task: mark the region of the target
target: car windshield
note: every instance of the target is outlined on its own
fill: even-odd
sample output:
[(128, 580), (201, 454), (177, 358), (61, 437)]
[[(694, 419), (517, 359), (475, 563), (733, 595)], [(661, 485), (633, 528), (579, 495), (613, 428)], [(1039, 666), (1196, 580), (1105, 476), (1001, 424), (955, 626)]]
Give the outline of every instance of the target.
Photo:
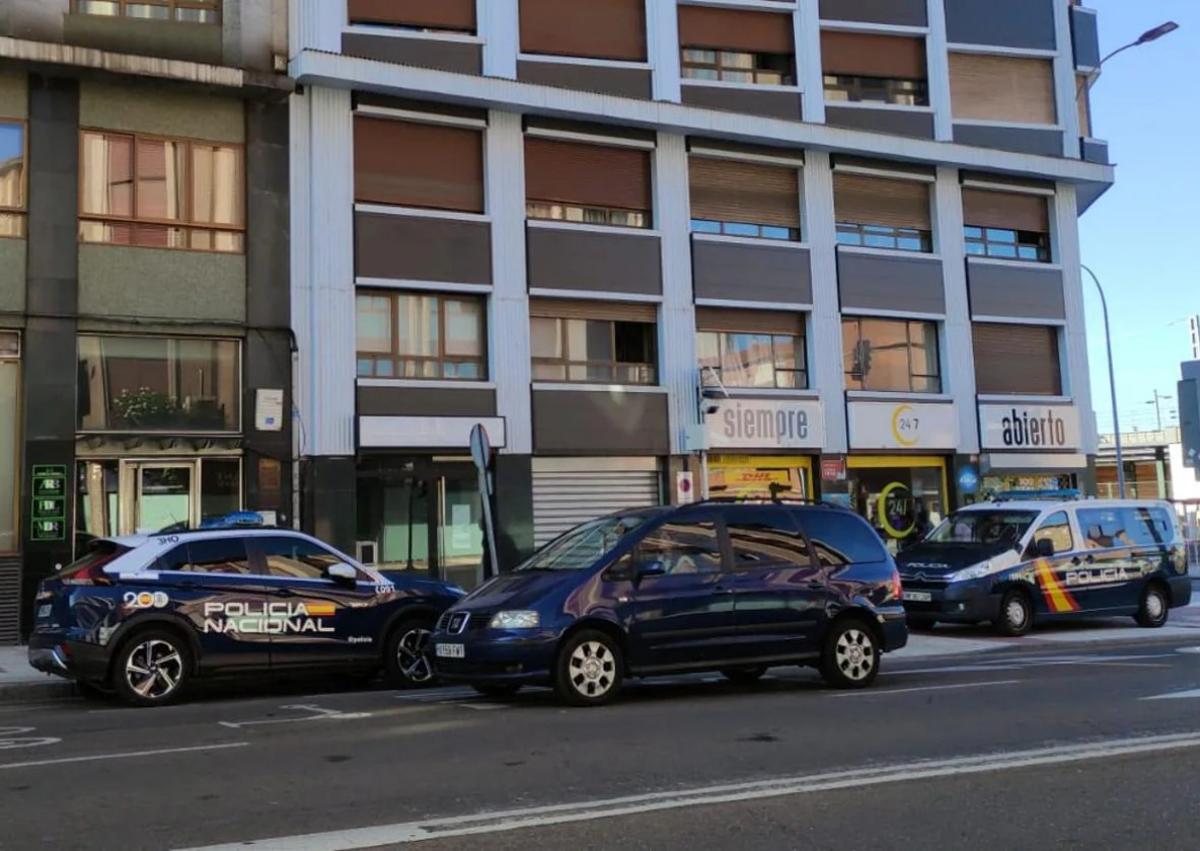
[(941, 544), (970, 544), (987, 545), (1002, 544), (1013, 545), (1019, 541), (1040, 512), (1033, 511), (1010, 510), (976, 510), (955, 512), (940, 524), (926, 539), (926, 543)]
[(516, 570), (579, 570), (589, 567), (618, 544), (624, 537), (647, 521), (651, 515), (647, 513), (631, 513), (608, 516), (582, 524), (544, 547)]

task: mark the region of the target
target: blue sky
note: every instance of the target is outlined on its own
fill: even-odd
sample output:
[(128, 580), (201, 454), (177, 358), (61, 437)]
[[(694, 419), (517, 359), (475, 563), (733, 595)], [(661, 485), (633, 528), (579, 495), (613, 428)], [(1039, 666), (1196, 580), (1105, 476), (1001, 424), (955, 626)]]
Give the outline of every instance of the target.
[[(1200, 133), (1200, 100), (1190, 86), (1200, 48), (1200, 3), (1195, 0), (1091, 0), (1087, 5), (1098, 10), (1102, 54), (1110, 51), (1166, 20), (1175, 20), (1181, 28), (1159, 41), (1126, 51), (1108, 63), (1092, 91), (1093, 135), (1109, 141), (1111, 159), (1117, 166), (1116, 183), (1081, 219), (1082, 258), (1100, 278), (1109, 299), (1121, 431), (1155, 428), (1154, 406), (1146, 404), (1155, 391), (1174, 396), (1180, 361), (1190, 357), (1187, 316), (1200, 311), (1200, 211), (1200, 165), (1195, 150)], [(1100, 302), (1091, 280), (1084, 277), (1093, 401), (1101, 432), (1112, 430)], [(1164, 424), (1175, 404), (1173, 400), (1163, 405)]]

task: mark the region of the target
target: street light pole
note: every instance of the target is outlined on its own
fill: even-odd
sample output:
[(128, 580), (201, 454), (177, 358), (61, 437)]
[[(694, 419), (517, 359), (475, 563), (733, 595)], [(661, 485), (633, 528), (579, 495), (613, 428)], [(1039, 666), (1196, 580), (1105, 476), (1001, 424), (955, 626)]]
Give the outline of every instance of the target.
[[(1178, 29), (1179, 25), (1173, 21), (1167, 21), (1143, 33), (1135, 40), (1112, 51), (1101, 59), (1095, 69), (1097, 72), (1108, 61), (1125, 50), (1154, 41)], [(1077, 88), (1076, 97), (1077, 102), (1088, 82), (1086, 77), (1080, 81)]]
[(1099, 280), (1095, 274), (1087, 265), (1081, 264), (1081, 268), (1089, 274), (1099, 292), (1101, 301), (1105, 331), (1110, 394), (1112, 410), (1112, 417), (1115, 442), (1118, 486), (1118, 498), (1125, 498), (1125, 478), (1120, 428), (1119, 422), (1109, 318), (1105, 294)]

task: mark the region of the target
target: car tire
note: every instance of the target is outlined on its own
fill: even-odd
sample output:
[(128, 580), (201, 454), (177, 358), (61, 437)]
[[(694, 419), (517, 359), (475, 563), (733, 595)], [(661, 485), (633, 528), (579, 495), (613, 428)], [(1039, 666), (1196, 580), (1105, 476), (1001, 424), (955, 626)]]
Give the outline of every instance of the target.
[(749, 666), (745, 667), (721, 669), (720, 674), (733, 683), (740, 685), (749, 685), (757, 682), (764, 676), (768, 669), (767, 666)]
[(621, 688), (623, 676), (623, 660), (619, 645), (611, 636), (596, 630), (583, 630), (569, 637), (560, 648), (556, 662), (554, 684), (559, 698), (568, 705), (585, 707), (602, 705), (615, 699)]
[(145, 707), (167, 705), (179, 699), (189, 684), (192, 672), (192, 654), (185, 639), (170, 629), (149, 629), (135, 634), (123, 643), (114, 660), (111, 679), (112, 686), (119, 699), (131, 705)]
[(1034, 615), (1032, 600), (1029, 594), (1022, 590), (1016, 589), (1011, 589), (1003, 595), (994, 627), (1000, 635), (1008, 637), (1018, 637), (1027, 634), (1033, 626)]
[(853, 616), (834, 622), (826, 636), (822, 651), (819, 670), (826, 683), (835, 688), (850, 689), (865, 688), (872, 684), (879, 672), (881, 657), (879, 641), (873, 629), (863, 620)]
[(436, 675), (426, 647), (434, 625), (431, 619), (420, 617), (404, 618), (392, 627), (384, 644), (384, 657), (383, 661), (386, 681), (391, 686), (398, 689), (426, 688), (436, 682)]
[(918, 616), (908, 615), (906, 618), (908, 628), (913, 631), (932, 631), (937, 623), (935, 618), (927, 616)]
[(1160, 628), (1167, 622), (1169, 614), (1169, 601), (1163, 587), (1156, 583), (1151, 583), (1143, 591), (1135, 619), (1139, 626), (1146, 628)]
[(476, 692), (485, 697), (496, 699), (506, 699), (515, 696), (521, 689), (521, 684), (492, 683), (477, 683), (470, 685)]

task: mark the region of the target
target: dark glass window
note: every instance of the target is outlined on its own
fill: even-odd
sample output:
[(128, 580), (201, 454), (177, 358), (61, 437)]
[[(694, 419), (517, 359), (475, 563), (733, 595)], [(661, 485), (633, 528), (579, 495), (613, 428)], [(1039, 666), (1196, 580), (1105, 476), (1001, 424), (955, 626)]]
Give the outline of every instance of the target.
[(697, 334), (698, 358), (705, 382), (710, 382), (714, 371), (726, 387), (807, 389), (806, 354), (804, 336), (758, 333), (743, 333), (702, 331)]
[(839, 245), (912, 251), (927, 253), (932, 252), (932, 235), (930, 231), (887, 225), (879, 225), (850, 222), (837, 222), (836, 227), (836, 238)]
[(925, 106), (929, 104), (928, 85), (925, 80), (901, 79), (833, 74), (825, 74), (824, 79), (825, 99), (830, 102), (846, 101), (851, 102), (876, 102), (910, 106)]
[(964, 229), (964, 236), (967, 254), (1003, 259), (1045, 262), (1050, 262), (1050, 242), (1048, 234), (1031, 231), (983, 227), (967, 225)]
[(357, 373), (361, 377), (428, 379), (481, 380), (486, 378), (485, 302), (482, 298), (419, 293), (362, 292), (356, 299)]
[(686, 79), (714, 80), (765, 85), (794, 85), (795, 81), (793, 57), (787, 54), (702, 49), (683, 47), (681, 54), (681, 74)]
[(565, 319), (534, 316), (531, 321), (533, 380), (628, 384), (654, 384), (656, 380), (657, 353), (656, 328), (653, 323), (613, 320)]
[(207, 538), (181, 546), (159, 558), (159, 569), (196, 573), (232, 574), (249, 575), (255, 572), (251, 565), (243, 538)]
[(802, 514), (802, 521), (818, 560), (822, 565), (840, 566), (852, 563), (882, 562), (886, 557), (886, 553), (877, 535), (866, 522), (856, 515), (844, 511), (830, 510), (814, 510)]
[(220, 20), (220, 0), (74, 0), (74, 10), (81, 14), (114, 17), (121, 16), (139, 19), (173, 21), (188, 23), (217, 24)]
[(924, 393), (940, 393), (941, 388), (937, 325), (933, 322), (861, 318), (844, 318), (843, 324), (844, 369), (848, 389)]
[(758, 511), (745, 515), (741, 512), (735, 517), (728, 520), (726, 526), (732, 549), (734, 569), (740, 570), (788, 567), (806, 567), (811, 565), (811, 559), (807, 543), (794, 522), (787, 513)]
[(1174, 541), (1174, 523), (1166, 511), (1159, 508), (1128, 508), (1124, 510), (1129, 515), (1128, 526), (1133, 542), (1139, 546), (1161, 546), (1169, 544)]
[(305, 579), (322, 579), (330, 566), (341, 562), (340, 558), (332, 552), (306, 540), (299, 538), (282, 536), (257, 538), (254, 542), (261, 552), (265, 560), (268, 574), (277, 577)]
[(722, 562), (719, 541), (715, 525), (711, 522), (667, 523), (650, 532), (639, 544), (639, 557), (642, 562), (657, 560), (662, 561), (668, 575), (715, 573), (720, 571)]

